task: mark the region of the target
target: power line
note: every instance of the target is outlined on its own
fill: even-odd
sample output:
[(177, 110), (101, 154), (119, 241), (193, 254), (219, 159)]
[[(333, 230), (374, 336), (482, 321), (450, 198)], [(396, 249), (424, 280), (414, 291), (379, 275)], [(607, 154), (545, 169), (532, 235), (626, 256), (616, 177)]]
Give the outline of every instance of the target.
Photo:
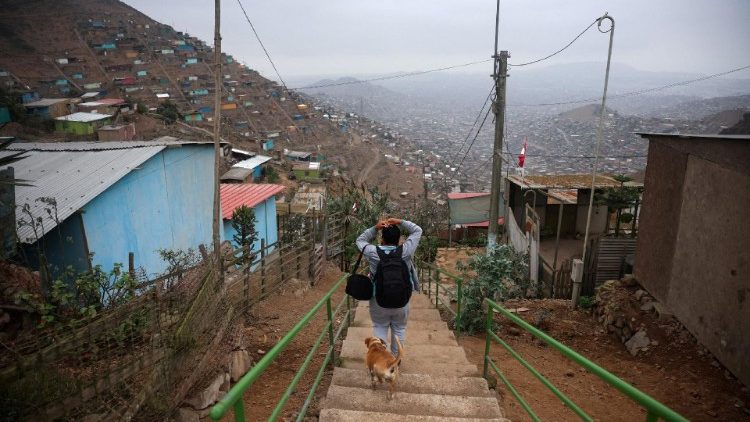
[(482, 121), (473, 139), (462, 159), (456, 168), (457, 169), (459, 169), (471, 150), (480, 132), (490, 113), (491, 109), (492, 108), (488, 108), (483, 120)]
[[(486, 59), (467, 63), (420, 71), (410, 72), (402, 74), (359, 80), (316, 85), (293, 88), (291, 89), (304, 89), (325, 88), (329, 87), (350, 85), (376, 81), (388, 80), (413, 76), (442, 71), (465, 67), (492, 61), (495, 59)], [(568, 48), (573, 44), (599, 20), (595, 20), (572, 40), (562, 48), (549, 55), (539, 59), (524, 63), (516, 64), (508, 64), (508, 66), (519, 67), (537, 63), (548, 59), (562, 52)]]
[[(669, 84), (657, 87), (633, 91), (609, 96), (610, 99), (627, 97), (640, 95), (686, 85), (730, 74), (744, 70), (750, 69), (750, 65), (746, 65), (741, 67), (718, 73), (698, 78)], [(565, 105), (587, 103), (594, 101), (599, 101), (599, 98), (590, 98), (586, 99), (549, 103), (529, 104), (510, 104), (509, 107), (526, 107), (549, 106)]]
[(560, 53), (568, 48), (579, 39), (579, 38), (599, 21), (598, 18), (587, 27), (580, 33), (571, 41), (566, 45), (560, 49), (549, 55), (535, 60), (523, 63), (518, 64), (514, 64), (508, 63), (508, 66), (515, 67), (520, 67), (529, 65), (537, 63), (548, 59)]
[[(564, 158), (576, 158), (589, 159), (596, 157), (593, 155), (568, 155), (546, 154), (525, 154), (525, 157), (541, 157)], [(646, 158), (648, 155), (637, 154), (639, 155), (618, 155), (600, 156), (600, 158)], [(516, 153), (506, 152), (502, 153), (508, 155), (513, 155)]]
[(460, 147), (456, 152), (451, 160), (451, 168), (458, 157), (471, 136), (471, 134), (479, 121), (481, 117), (485, 107), (486, 107), (494, 91), (494, 84), (490, 90), (490, 91), (481, 108), (477, 115), (475, 120)]
[(306, 89), (322, 88), (358, 84), (369, 82), (386, 80), (395, 79), (419, 75), (465, 67), (492, 61), (494, 59), (486, 59), (484, 60), (476, 61), (467, 63), (421, 71), (416, 71), (395, 75), (379, 77), (367, 79), (333, 83), (327, 84), (315, 85), (292, 88), (297, 90)]
[(256, 38), (263, 50), (268, 60), (272, 66), (274, 70), (282, 85), (286, 89), (288, 89), (276, 66), (271, 57), (268, 51), (262, 42), (244, 7), (241, 0), (237, 0), (238, 3), (242, 11), (254, 34)]

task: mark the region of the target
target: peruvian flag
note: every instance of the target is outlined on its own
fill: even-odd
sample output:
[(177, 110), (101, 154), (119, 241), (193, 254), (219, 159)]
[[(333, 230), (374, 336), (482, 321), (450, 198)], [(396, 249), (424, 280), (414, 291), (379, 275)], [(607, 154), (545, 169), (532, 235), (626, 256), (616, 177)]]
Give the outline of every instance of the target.
[(525, 163), (525, 159), (527, 144), (527, 140), (525, 137), (523, 147), (520, 154), (518, 158), (518, 167), (523, 168)]

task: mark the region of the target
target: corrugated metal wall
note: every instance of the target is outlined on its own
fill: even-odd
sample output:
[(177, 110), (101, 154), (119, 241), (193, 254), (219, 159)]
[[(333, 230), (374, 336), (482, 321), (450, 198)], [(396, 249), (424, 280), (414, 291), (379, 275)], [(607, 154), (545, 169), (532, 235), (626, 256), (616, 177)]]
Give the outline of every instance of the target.
[(213, 186), (212, 182), (213, 162), (213, 151), (211, 144), (201, 145), (185, 145), (179, 148), (167, 148), (124, 177), (84, 207), (83, 219), (90, 251), (94, 253), (93, 264), (101, 264), (104, 269), (111, 269), (114, 263), (127, 263), (129, 252), (135, 252), (135, 267), (143, 267), (148, 275), (165, 271), (166, 266), (157, 253), (158, 249), (178, 249), (197, 248), (199, 244), (211, 245)]

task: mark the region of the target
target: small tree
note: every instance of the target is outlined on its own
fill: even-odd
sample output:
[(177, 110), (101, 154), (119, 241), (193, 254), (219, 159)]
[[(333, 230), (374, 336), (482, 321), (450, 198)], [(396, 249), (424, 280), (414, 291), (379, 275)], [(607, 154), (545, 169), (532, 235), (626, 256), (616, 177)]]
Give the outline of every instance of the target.
[(269, 166), (268, 166), (266, 170), (266, 177), (268, 182), (271, 183), (275, 183), (279, 181), (279, 175), (277, 171), (273, 167)]
[(253, 209), (244, 205), (234, 209), (232, 216), (232, 226), (236, 232), (233, 236), (234, 242), (241, 248), (242, 252), (240, 262), (244, 264), (252, 262), (255, 254), (252, 252), (254, 245), (258, 238), (258, 234), (255, 227), (256, 219)]
[(166, 100), (160, 104), (157, 108), (156, 113), (162, 116), (166, 123), (171, 124), (180, 118), (180, 114), (176, 104), (168, 100)]

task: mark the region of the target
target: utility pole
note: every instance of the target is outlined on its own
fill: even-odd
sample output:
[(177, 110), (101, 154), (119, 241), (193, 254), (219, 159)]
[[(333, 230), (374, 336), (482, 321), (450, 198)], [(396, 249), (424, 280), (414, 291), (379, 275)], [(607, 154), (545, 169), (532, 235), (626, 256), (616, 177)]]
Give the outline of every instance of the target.
[(491, 186), (489, 223), (488, 232), (487, 253), (489, 254), (496, 245), (497, 241), (499, 210), (499, 202), (503, 188), (502, 171), (502, 159), (504, 128), (507, 67), (507, 63), (510, 56), (507, 51), (502, 51), (498, 54), (499, 8), (501, 2), (498, 0), (497, 4), (496, 21), (494, 59), (494, 71), (492, 76), (495, 81), (496, 96), (493, 102), (493, 109), (495, 116), (495, 135), (493, 151), (493, 160)]
[(219, 183), (220, 173), (220, 144), (222, 76), (221, 51), (220, 18), (220, 4), (221, 0), (215, 0), (215, 20), (214, 43), (214, 64), (216, 68), (214, 72), (215, 90), (214, 126), (213, 125), (214, 148), (214, 187), (213, 210), (213, 242), (215, 265), (215, 270), (219, 281), (223, 283), (223, 263), (221, 250), (220, 233), (220, 187)]

